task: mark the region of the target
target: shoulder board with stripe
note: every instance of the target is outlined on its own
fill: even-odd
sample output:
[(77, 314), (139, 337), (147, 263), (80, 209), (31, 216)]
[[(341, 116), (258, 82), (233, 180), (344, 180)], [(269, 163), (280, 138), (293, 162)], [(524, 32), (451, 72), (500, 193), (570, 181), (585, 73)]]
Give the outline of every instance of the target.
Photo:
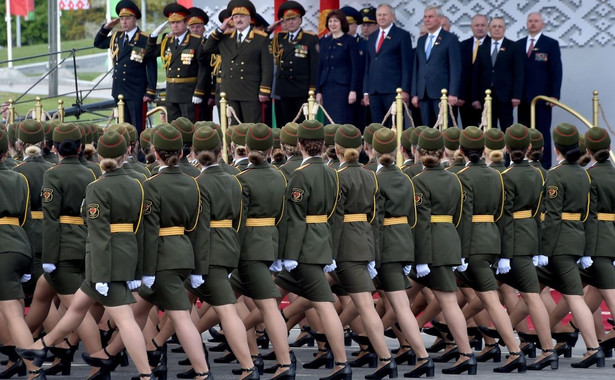
[(253, 168), (248, 168), (243, 171), (241, 171), (234, 175), (236, 176), (240, 176), (246, 173), (251, 171), (252, 169)]
[(549, 169), (549, 171), (552, 171), (561, 167), (562, 165), (563, 164), (560, 164), (556, 165), (556, 166)]
[[(457, 174), (460, 174), (468, 170), (469, 170), (470, 167), (468, 166), (466, 167), (465, 167), (458, 172)], [(452, 167), (451, 165), (448, 169), (447, 167), (446, 170), (447, 170)]]
[(253, 29), (253, 31), (254, 33), (259, 35), (262, 36), (266, 37), (270, 36), (268, 34), (264, 32), (259, 30)]
[(147, 181), (145, 182), (150, 181), (158, 177), (161, 173), (159, 173), (161, 172), (157, 173), (146, 180)]
[(196, 34), (190, 33), (190, 37), (191, 36), (194, 38), (198, 39), (202, 39), (203, 37)]
[[(337, 169), (338, 174), (339, 173), (347, 169), (349, 167), (347, 166), (344, 167), (340, 169)], [(364, 168), (363, 166), (362, 168)]]
[(302, 170), (311, 165), (311, 163), (306, 163), (308, 164), (305, 164), (297, 168), (296, 170)]
[(501, 174), (503, 174), (507, 173), (513, 169), (515, 167), (513, 166), (509, 166), (508, 168), (504, 170)]
[(150, 35), (151, 34), (141, 31), (140, 30), (140, 34), (144, 36), (145, 37), (149, 37)]
[(315, 32), (307, 30), (302, 30), (303, 33), (309, 35), (315, 36), (316, 34)]

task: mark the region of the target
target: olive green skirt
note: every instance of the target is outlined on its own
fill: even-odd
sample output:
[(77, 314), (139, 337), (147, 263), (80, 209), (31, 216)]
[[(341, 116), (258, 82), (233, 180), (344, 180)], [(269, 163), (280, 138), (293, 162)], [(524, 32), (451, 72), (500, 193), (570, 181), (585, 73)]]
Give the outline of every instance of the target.
[(275, 283), (282, 288), (314, 302), (334, 302), (333, 293), (323, 270), (323, 265), (299, 263), (298, 267), (290, 272), (284, 271), (279, 274), (275, 279)]
[(236, 270), (232, 272), (231, 283), (232, 288), (238, 293), (249, 297), (253, 299), (268, 299), (282, 297), (274, 283), (269, 269), (270, 263), (262, 261), (245, 261), (240, 261)]
[(156, 279), (151, 289), (144, 285), (140, 286), (139, 294), (142, 298), (164, 310), (191, 310), (191, 305), (184, 285), (184, 281), (192, 271), (191, 269), (176, 269), (172, 270), (164, 270), (156, 272)]
[(499, 289), (492, 267), (493, 263), (497, 261), (498, 255), (490, 254), (476, 254), (474, 255), (470, 255), (467, 261), (468, 266), (467, 270), (463, 272), (455, 271), (456, 275), (462, 280), (462, 283), (466, 284), (476, 291), (485, 292)]
[(237, 301), (234, 294), (233, 289), (229, 280), (228, 275), (230, 273), (228, 268), (217, 266), (210, 266), (208, 274), (205, 279), (205, 283), (196, 289), (192, 287), (189, 279), (184, 282), (187, 289), (198, 297), (203, 301), (213, 306), (219, 306), (231, 304), (235, 304)]
[(590, 267), (584, 270), (579, 267), (582, 280), (585, 283), (593, 286), (599, 289), (615, 289), (615, 267), (613, 264), (613, 258), (598, 256), (592, 257), (593, 263)]
[(0, 301), (22, 299), (24, 298), (24, 293), (21, 281), (21, 277), (25, 274), (31, 273), (30, 272), (31, 259), (22, 253), (14, 252), (4, 252), (0, 254)]
[(346, 261), (342, 262), (338, 262), (335, 271), (335, 273), (340, 284), (345, 291), (349, 293), (357, 293), (372, 292), (376, 290), (367, 268), (367, 262), (363, 261), (357, 262)]
[(583, 288), (578, 264), (576, 262), (579, 256), (559, 255), (554, 256), (549, 256), (549, 266), (537, 268), (538, 279), (542, 283), (566, 295), (583, 295)]
[(95, 284), (85, 279), (79, 289), (91, 298), (102, 305), (108, 307), (112, 307), (131, 304), (136, 302), (136, 301), (128, 287), (125, 281), (116, 281), (108, 283), (109, 284), (109, 288), (107, 296), (102, 295), (95, 289)]
[(45, 277), (57, 293), (61, 295), (67, 295), (74, 294), (81, 286), (84, 280), (85, 269), (83, 260), (72, 260), (70, 261), (63, 261), (56, 264), (56, 270), (50, 273), (45, 273)]
[(413, 266), (410, 276), (411, 278), (418, 283), (433, 290), (445, 292), (456, 292), (457, 290), (456, 278), (451, 266), (444, 266), (430, 267), (430, 273), (427, 275), (420, 278), (416, 278), (416, 266)]
[(399, 262), (392, 262), (388, 263), (382, 263), (378, 269), (377, 267), (378, 274), (374, 280), (377, 288), (386, 292), (391, 292), (403, 290), (410, 288), (411, 284), (407, 276), (403, 272), (404, 264)]
[(532, 260), (532, 256), (516, 256), (511, 259), (511, 270), (506, 274), (495, 275), (497, 279), (510, 286), (522, 293), (539, 293), (540, 289), (537, 272), (537, 268), (534, 267)]

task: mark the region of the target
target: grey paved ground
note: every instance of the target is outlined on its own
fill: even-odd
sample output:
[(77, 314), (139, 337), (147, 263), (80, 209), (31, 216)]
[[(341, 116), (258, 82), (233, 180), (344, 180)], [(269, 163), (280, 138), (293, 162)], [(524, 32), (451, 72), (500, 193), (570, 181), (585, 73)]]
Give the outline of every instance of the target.
[[(580, 338), (574, 350), (572, 358), (560, 358), (560, 368), (556, 371), (546, 369), (540, 372), (528, 372), (524, 374), (513, 373), (509, 374), (496, 374), (491, 370), (497, 365), (491, 362), (478, 364), (478, 374), (474, 379), (506, 379), (511, 377), (522, 379), (611, 379), (615, 378), (615, 369), (613, 365), (615, 359), (607, 359), (605, 368), (574, 369), (569, 366), (571, 362), (578, 361), (586, 350)], [(294, 349), (298, 362), (298, 370), (297, 379), (317, 379), (321, 376), (326, 376), (330, 371), (325, 369), (313, 370), (302, 369), (302, 363), (312, 360), (312, 354), (316, 349), (305, 347)], [(71, 377), (58, 376), (48, 377), (52, 379), (87, 379), (90, 368), (81, 360), (81, 350), (76, 354)], [(236, 362), (229, 364), (213, 364), (212, 370), (216, 380), (236, 379), (239, 377), (231, 374), (231, 369), (240, 367)], [(177, 364), (178, 360), (185, 358), (184, 354), (171, 353), (170, 349), (177, 346), (169, 344), (169, 379), (174, 379), (176, 374), (188, 369)], [(112, 379), (127, 379), (136, 374), (136, 369), (132, 363), (127, 367), (117, 369), (112, 375)], [(354, 368), (353, 373), (353, 379), (362, 379), (374, 370), (367, 368)], [(436, 363), (436, 378), (455, 378), (455, 376), (441, 374), (441, 369), (451, 366), (452, 363)], [(403, 379), (403, 374), (412, 368), (407, 365), (400, 365), (399, 370), (399, 377)], [(397, 342), (392, 339), (386, 338), (390, 348), (397, 348)], [(424, 334), (424, 339), (427, 345), (431, 344), (433, 338)], [(289, 339), (293, 342), (299, 330), (293, 330)], [(350, 352), (358, 349), (355, 343), (352, 347), (346, 347), (350, 358)], [(211, 353), (211, 358), (220, 357), (222, 353)], [(273, 365), (275, 363), (266, 361), (265, 366)], [(270, 375), (265, 374), (262, 379), (270, 379)], [(210, 338), (206, 332), (203, 339)], [(208, 343), (209, 348), (217, 343)], [(262, 355), (270, 350), (261, 350)]]

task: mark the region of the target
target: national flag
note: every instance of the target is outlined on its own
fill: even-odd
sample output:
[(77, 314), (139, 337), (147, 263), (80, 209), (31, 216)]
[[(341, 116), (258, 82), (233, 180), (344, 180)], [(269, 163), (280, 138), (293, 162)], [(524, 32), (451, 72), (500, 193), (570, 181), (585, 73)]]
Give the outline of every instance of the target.
[(177, 0), (177, 3), (187, 8), (189, 8), (193, 7), (193, 0)]
[(61, 11), (72, 10), (84, 10), (89, 9), (89, 0), (59, 0), (59, 4), (58, 2), (60, 12)]
[(320, 0), (320, 9), (318, 27), (318, 36), (320, 37), (324, 36), (327, 32), (326, 20), (327, 16), (331, 10), (339, 9), (339, 0)]
[(34, 20), (34, 11), (35, 9), (34, 4), (34, 0), (10, 0), (10, 11), (11, 15), (20, 16), (24, 17), (28, 20)]
[(114, 19), (119, 17), (115, 9), (117, 4), (121, 0), (108, 0), (108, 10), (109, 8), (111, 18)]

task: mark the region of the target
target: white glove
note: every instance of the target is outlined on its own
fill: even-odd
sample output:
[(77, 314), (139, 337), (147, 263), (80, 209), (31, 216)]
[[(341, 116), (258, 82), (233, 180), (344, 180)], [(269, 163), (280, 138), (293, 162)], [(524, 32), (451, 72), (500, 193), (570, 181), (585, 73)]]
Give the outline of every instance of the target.
[(615, 261), (613, 261), (613, 265), (615, 266)]
[(127, 285), (130, 291), (137, 289), (141, 286), (141, 280), (130, 280), (132, 281), (127, 281)]
[(535, 255), (534, 257), (533, 255), (532, 261), (535, 267), (540, 267), (547, 266), (549, 261), (547, 256), (543, 255)]
[(31, 274), (25, 274), (21, 277), (20, 281), (23, 283), (27, 282), (31, 280), (32, 276)]
[(281, 259), (276, 259), (269, 268), (270, 271), (275, 272), (280, 272), (283, 270), (283, 266), (282, 261)]
[(585, 269), (586, 269), (592, 266), (593, 262), (593, 260), (588, 256), (582, 256), (577, 262), (578, 265), (580, 263), (582, 268)]
[(458, 266), (457, 269), (458, 272), (463, 272), (467, 270), (468, 266), (469, 265), (465, 262), (465, 258), (461, 258), (461, 265)]
[(202, 103), (203, 99), (199, 97), (193, 96), (192, 98), (192, 102), (193, 104), (197, 104), (197, 105)]
[(407, 265), (403, 267), (403, 272), (405, 276), (408, 276), (411, 271), (412, 267), (412, 265)]
[(191, 274), (190, 277), (190, 282), (192, 287), (196, 289), (197, 288), (200, 286), (205, 282), (202, 275), (197, 275)]
[(418, 264), (417, 266), (416, 264), (417, 276), (418, 278), (423, 277), (429, 274), (430, 272), (430, 270), (428, 264)]
[(108, 295), (109, 287), (108, 283), (105, 283), (99, 282), (95, 284), (95, 288), (97, 292), (104, 296), (106, 296)]
[(375, 268), (375, 261), (370, 261), (369, 263), (368, 261), (367, 268), (371, 279), (375, 278), (376, 277), (378, 273), (376, 269)]
[(154, 276), (143, 276), (142, 278), (142, 282), (146, 287), (151, 288), (153, 285), (155, 281), (156, 277)]
[(289, 272), (290, 272), (298, 266), (298, 262), (295, 260), (283, 260), (283, 265), (285, 269)]
[(165, 21), (165, 22), (158, 26), (150, 35), (152, 37), (157, 37), (160, 33), (161, 32), (167, 27), (168, 21)]
[(56, 268), (55, 264), (51, 263), (43, 263), (42, 266), (45, 273), (50, 273), (57, 269)]
[(337, 268), (336, 261), (337, 260), (333, 259), (331, 264), (325, 266), (323, 269), (324, 272), (327, 273), (334, 271)]
[(232, 276), (232, 273), (234, 272), (230, 272), (231, 273), (228, 273), (227, 277), (229, 280)]
[(498, 262), (497, 267), (496, 274), (504, 274), (508, 273), (511, 269), (510, 263), (510, 259), (506, 258), (500, 258)]

